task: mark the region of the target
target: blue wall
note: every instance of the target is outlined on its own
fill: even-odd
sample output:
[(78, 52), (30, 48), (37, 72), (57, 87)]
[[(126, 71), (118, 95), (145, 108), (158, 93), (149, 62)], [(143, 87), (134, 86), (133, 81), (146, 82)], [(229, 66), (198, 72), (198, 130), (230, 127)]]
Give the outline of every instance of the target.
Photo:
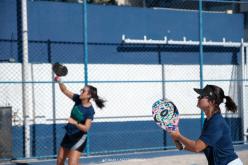
[[(198, 40), (198, 12), (176, 11), (174, 10), (137, 8), (127, 7), (104, 6), (94, 5), (88, 5), (88, 12), (89, 42), (120, 43), (122, 34), (124, 34), (131, 38), (141, 38), (145, 35), (153, 39), (163, 39), (163, 36), (168, 36), (170, 39), (181, 40), (184, 36), (192, 40)], [(47, 40), (47, 39), (59, 41), (82, 41), (83, 33), (83, 17), (82, 10), (83, 6), (79, 4), (42, 2), (29, 2), (28, 8), (29, 18), (29, 38), (32, 40)], [(204, 13), (203, 17), (204, 21), (204, 36), (209, 40), (221, 41), (223, 37), (232, 41), (239, 41), (243, 36), (243, 14), (237, 14), (230, 15), (226, 14), (216, 14)]]
[[(121, 42), (122, 33), (131, 38), (138, 38), (142, 39), (144, 35), (153, 39), (161, 39), (166, 36), (170, 39), (180, 40), (184, 37), (193, 40), (198, 40), (198, 12), (192, 12), (169, 10), (164, 9), (160, 10), (126, 7), (101, 6), (89, 5), (88, 8), (89, 43), (89, 63), (96, 63), (125, 64), (157, 64), (161, 63), (170, 64), (198, 64), (198, 48), (192, 47), (163, 47), (158, 50), (157, 46), (142, 47), (133, 45), (123, 46)], [(28, 9), (29, 39), (32, 40), (82, 42), (83, 34), (83, 27), (82, 6), (75, 3), (36, 2), (28, 1)], [(154, 147), (163, 147), (165, 137), (163, 131), (156, 126), (152, 121), (126, 122), (94, 123), (91, 132), (91, 140), (90, 144), (92, 152), (102, 152), (107, 150), (130, 149), (134, 149)], [(76, 63), (83, 63), (83, 45), (79, 43), (65, 43), (51, 42), (37, 43), (31, 42), (29, 48), (30, 62), (41, 63), (45, 63), (49, 62), (49, 55), (51, 55), (51, 62)], [(0, 60), (12, 57), (17, 60), (22, 58), (18, 56), (17, 35), (17, 21), (16, 0), (0, 0), (0, 52)], [(230, 15), (224, 14), (216, 14), (204, 13), (203, 17), (204, 21), (204, 36), (209, 40), (221, 41), (224, 36), (226, 40), (239, 41), (243, 36), (243, 14), (237, 14)], [(53, 125), (37, 125), (31, 129), (35, 135), (32, 138), (36, 153), (33, 156), (53, 155), (59, 145), (64, 133), (63, 125), (56, 125), (56, 138), (53, 137)], [(239, 54), (236, 49), (210, 48), (205, 48), (205, 52), (204, 64), (229, 64), (238, 62)], [(181, 130), (184, 135), (194, 138), (198, 138), (200, 131), (200, 120), (188, 119), (181, 119)], [(23, 157), (23, 151), (22, 128), (13, 128), (13, 151), (14, 157)], [(238, 124), (230, 124), (234, 127), (232, 136), (235, 141), (241, 140), (241, 130), (235, 128), (235, 126), (240, 125), (240, 119), (230, 119), (229, 122)], [(167, 138), (167, 145), (172, 145), (171, 138)], [(13, 42), (5, 41), (1, 39), (6, 39), (13, 40)], [(190, 129), (193, 125), (195, 129)], [(56, 148), (52, 148), (55, 143)], [(102, 45), (98, 43), (106, 43)]]
[[(89, 45), (89, 63), (128, 63), (154, 64), (158, 63), (158, 51), (146, 51), (139, 49), (139, 52), (130, 52), (120, 51), (122, 33), (131, 38), (138, 38), (142, 39), (144, 35), (153, 39), (162, 39), (165, 35), (169, 39), (180, 40), (185, 37), (190, 40), (198, 40), (198, 12), (168, 10), (164, 9), (155, 9), (139, 8), (110, 6), (88, 5), (88, 32), (89, 42), (100, 43), (114, 43), (118, 45), (103, 46)], [(83, 21), (82, 4), (68, 3), (29, 1), (28, 8), (29, 40), (35, 40), (70, 41), (82, 42), (83, 38)], [(233, 14), (231, 15), (218, 13), (203, 13), (203, 33), (207, 40), (222, 41), (223, 36), (228, 41), (240, 41), (244, 34), (243, 21), (243, 14)], [(3, 25), (0, 35), (0, 39), (17, 39), (16, 14), (17, 16), (15, 0), (2, 0), (0, 3), (0, 24)], [(52, 45), (52, 62), (56, 62), (83, 63), (83, 45), (74, 46), (76, 45), (60, 44), (62, 45)], [(162, 63), (189, 64), (194, 64), (198, 63), (198, 53), (184, 53), (193, 48), (189, 47), (182, 50), (181, 52), (173, 53), (173, 49), (168, 53), (162, 53)], [(30, 44), (30, 62), (48, 62), (47, 48), (47, 44)], [(206, 53), (207, 57), (205, 63), (216, 63), (216, 57), (219, 64), (231, 64), (234, 55), (233, 51), (224, 50), (224, 58), (219, 58), (219, 54), (215, 52), (210, 53)], [(1, 50), (0, 59), (8, 57), (8, 52), (14, 52), (13, 57), (18, 60), (16, 43), (1, 43)], [(182, 58), (186, 54), (188, 58)]]
[(3, 39), (9, 39), (14, 38), (12, 39), (17, 39), (17, 30), (16, 13), (16, 4), (14, 0), (1, 0), (0, 3), (0, 38)]
[[(151, 149), (158, 149), (166, 146), (169, 147), (174, 145), (170, 137), (152, 121), (130, 121), (128, 122), (95, 122), (92, 126), (90, 133), (90, 152), (93, 153), (118, 152), (122, 151), (125, 152), (137, 149), (141, 150), (150, 148)], [(58, 148), (63, 137), (65, 132), (64, 124), (57, 124), (55, 133), (53, 131), (54, 127), (51, 125), (38, 124), (31, 128), (32, 131), (31, 138), (33, 150), (33, 156), (45, 156), (57, 154)], [(193, 139), (197, 139), (200, 135), (201, 130), (200, 125), (200, 119), (180, 119), (180, 130), (182, 134), (189, 138)], [(13, 127), (13, 158), (19, 158), (23, 156), (23, 146), (22, 131), (22, 127)], [(226, 120), (230, 126), (232, 131), (232, 141), (242, 141), (242, 130), (236, 127), (241, 124), (241, 118), (228, 118)]]

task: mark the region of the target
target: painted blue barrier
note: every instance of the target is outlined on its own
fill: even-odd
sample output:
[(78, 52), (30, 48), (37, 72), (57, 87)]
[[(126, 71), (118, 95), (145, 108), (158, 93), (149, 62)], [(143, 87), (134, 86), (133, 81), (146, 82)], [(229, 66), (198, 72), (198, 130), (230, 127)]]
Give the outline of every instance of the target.
[[(152, 121), (130, 121), (126, 122), (94, 122), (90, 131), (90, 150), (91, 154), (99, 154), (120, 152), (124, 152), (144, 150), (160, 150), (164, 148), (174, 146), (174, 145), (170, 137)], [(58, 150), (61, 141), (65, 133), (64, 124), (56, 124), (56, 131), (57, 129), (56, 135), (53, 135), (52, 131), (53, 127), (52, 125), (42, 124), (38, 124), (31, 127), (36, 129), (36, 134), (32, 136), (32, 143), (33, 157), (40, 157), (50, 155), (54, 155), (53, 150), (54, 136), (56, 136), (56, 150)], [(200, 124), (200, 119), (180, 119), (180, 129), (182, 134), (189, 138), (196, 139), (199, 137), (201, 131)], [(22, 127), (13, 127), (13, 158), (21, 158), (23, 155), (23, 144)], [(235, 129), (241, 122), (241, 118), (228, 118), (227, 121), (230, 124), (232, 132), (232, 137), (233, 141), (240, 141), (243, 139), (241, 129)]]

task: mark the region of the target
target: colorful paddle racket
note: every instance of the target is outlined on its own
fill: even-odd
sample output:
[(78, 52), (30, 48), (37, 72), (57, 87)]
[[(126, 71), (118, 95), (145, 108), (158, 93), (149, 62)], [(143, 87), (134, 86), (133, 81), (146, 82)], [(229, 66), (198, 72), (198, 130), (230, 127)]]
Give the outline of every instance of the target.
[[(173, 102), (168, 99), (164, 98), (166, 99), (160, 99), (155, 102), (152, 106), (152, 112), (153, 118), (157, 125), (168, 132), (175, 131), (178, 129), (179, 119), (179, 113), (177, 108)], [(178, 141), (174, 141), (176, 145), (176, 147), (180, 150), (184, 149), (183, 148), (182, 144)]]

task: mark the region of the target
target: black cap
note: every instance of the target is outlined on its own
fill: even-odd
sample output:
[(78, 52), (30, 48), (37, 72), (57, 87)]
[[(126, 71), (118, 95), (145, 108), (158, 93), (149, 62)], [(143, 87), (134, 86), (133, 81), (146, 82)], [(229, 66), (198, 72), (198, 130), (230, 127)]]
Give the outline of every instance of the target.
[(207, 85), (202, 89), (198, 89), (194, 88), (194, 91), (197, 93), (201, 96), (207, 96), (209, 99), (214, 100), (215, 100), (216, 104), (218, 104), (218, 105), (223, 102), (223, 99), (227, 97), (225, 95), (223, 89), (215, 85)]
[(214, 92), (215, 87), (212, 85), (207, 85), (202, 89), (193, 88), (195, 89), (193, 90), (201, 96), (207, 96), (213, 99), (215, 99), (216, 96)]

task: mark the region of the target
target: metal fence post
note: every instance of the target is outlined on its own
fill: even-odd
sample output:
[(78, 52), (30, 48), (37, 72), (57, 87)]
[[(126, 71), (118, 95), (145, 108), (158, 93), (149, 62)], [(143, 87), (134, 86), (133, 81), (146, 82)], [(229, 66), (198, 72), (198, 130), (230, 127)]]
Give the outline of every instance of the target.
[[(87, 15), (87, 1), (84, 1), (83, 4), (83, 12), (84, 18), (83, 16), (84, 22), (84, 26), (82, 27), (84, 27), (83, 31), (84, 37), (83, 35), (84, 43), (84, 81), (86, 86), (88, 83), (88, 32)], [(88, 131), (87, 135), (88, 139), (87, 137), (86, 151), (86, 154), (87, 156), (90, 155), (90, 134)]]
[[(53, 115), (53, 122), (52, 127), (53, 147), (53, 154), (56, 155), (57, 153), (57, 139), (56, 134), (57, 136), (56, 125), (56, 101), (55, 96), (56, 98), (55, 93), (55, 82), (53, 81), (54, 79), (54, 75), (52, 70), (51, 68), (51, 72), (52, 86), (52, 103), (53, 111), (52, 109)], [(52, 50), (51, 45), (52, 43), (48, 38), (47, 42), (47, 46), (48, 60), (48, 64), (49, 62), (52, 66)]]
[(245, 51), (244, 42), (242, 39), (241, 44), (240, 50), (241, 54), (241, 76), (240, 76), (242, 80), (241, 81), (241, 109), (242, 119), (243, 133), (244, 143), (247, 143), (247, 115), (246, 108), (247, 108), (245, 104), (246, 98), (246, 82), (245, 84), (246, 78), (246, 68), (247, 62), (246, 64), (247, 56), (246, 57), (245, 52), (247, 53), (247, 50)]
[[(202, 8), (202, 0), (199, 0), (199, 51), (200, 49), (199, 53), (200, 59), (199, 57), (200, 61), (200, 88), (203, 88), (203, 46), (202, 42), (203, 38), (203, 23)], [(203, 128), (204, 120), (204, 114), (205, 113), (201, 112), (201, 125)]]
[(30, 98), (30, 94), (32, 90), (30, 87), (31, 86), (27, 84), (27, 81), (30, 80), (30, 76), (28, 64), (28, 29), (27, 6), (27, 0), (22, 0), (21, 6), (21, 10), (22, 14), (21, 13), (22, 19), (22, 50), (23, 54), (22, 61), (22, 70), (23, 90), (23, 106), (24, 130), (24, 134), (25, 140), (24, 138), (25, 148), (25, 157), (27, 158), (31, 156), (30, 139), (30, 122), (29, 120), (30, 110), (32, 103)]

